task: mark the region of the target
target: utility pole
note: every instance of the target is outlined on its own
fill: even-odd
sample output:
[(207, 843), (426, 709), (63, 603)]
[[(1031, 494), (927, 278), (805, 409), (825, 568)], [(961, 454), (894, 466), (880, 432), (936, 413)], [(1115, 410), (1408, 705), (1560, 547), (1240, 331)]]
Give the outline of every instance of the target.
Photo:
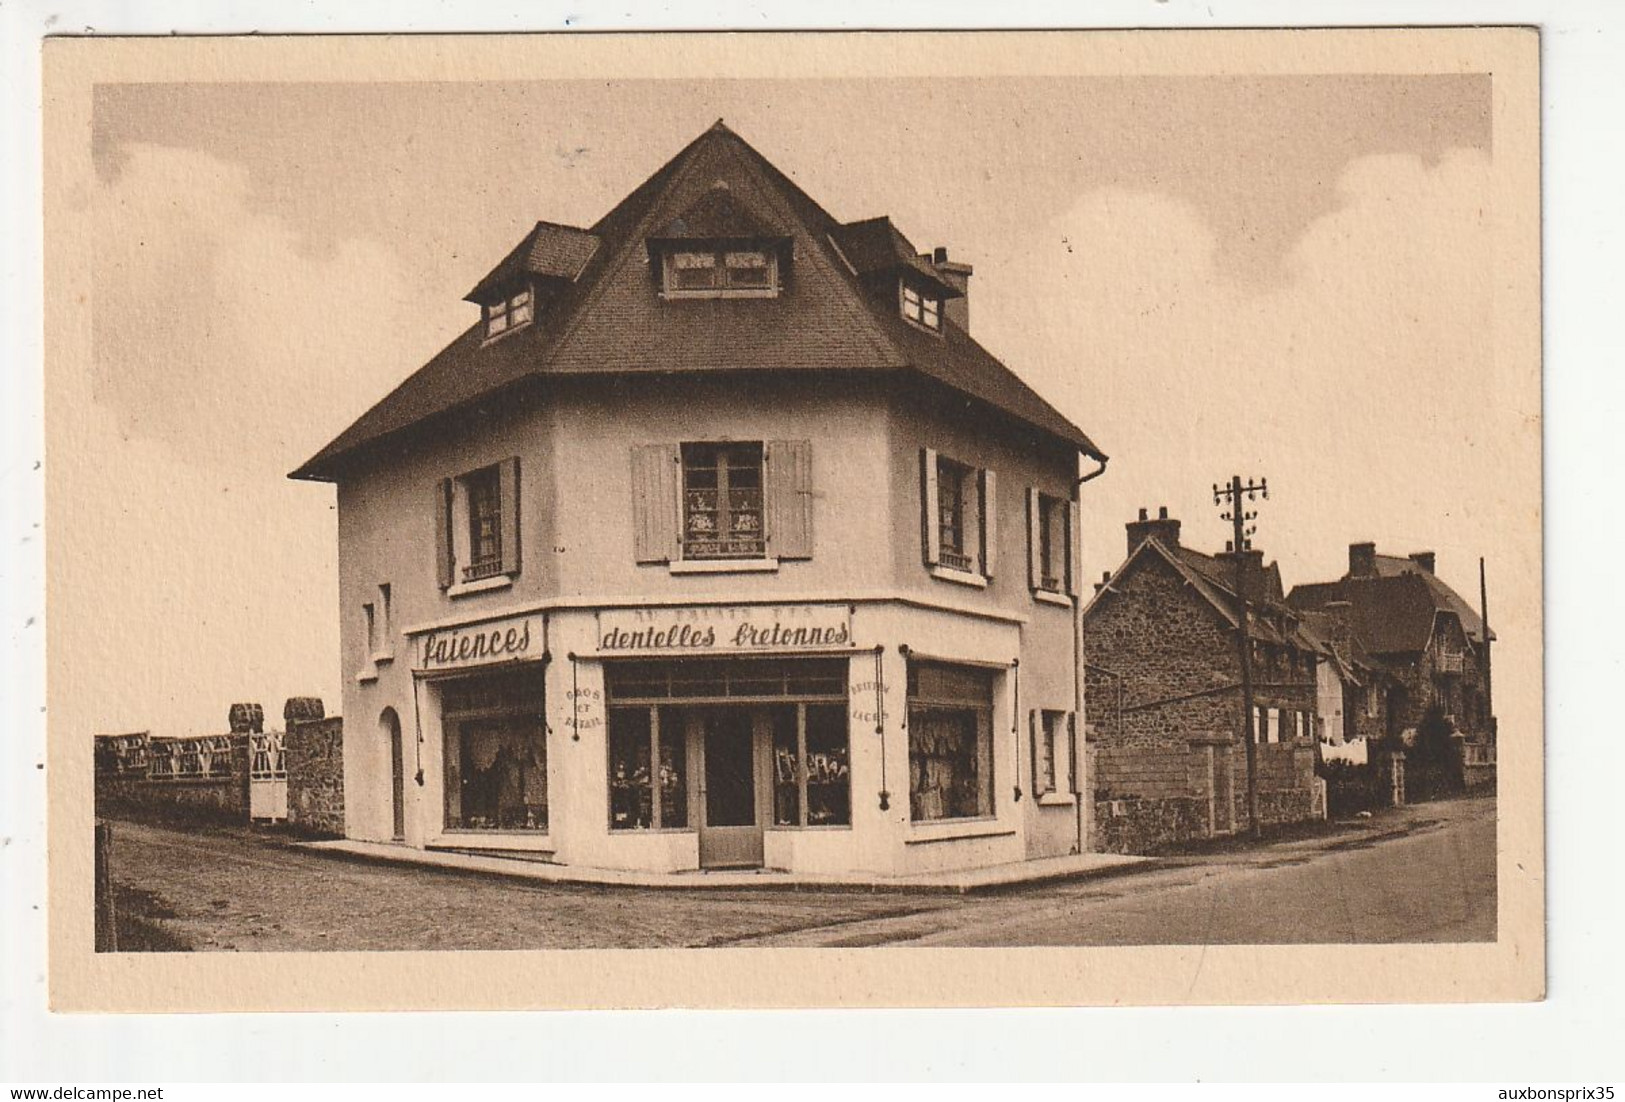
[(1242, 727), (1247, 769), (1247, 800), (1249, 837), (1255, 841), (1259, 839), (1260, 827), (1258, 815), (1257, 754), (1255, 738), (1249, 611), (1245, 554), (1251, 544), (1248, 538), (1257, 530), (1248, 524), (1257, 518), (1257, 513), (1246, 510), (1244, 501), (1256, 501), (1259, 497), (1268, 498), (1267, 479), (1246, 483), (1237, 475), (1232, 477), (1228, 487), (1213, 486), (1214, 504), (1229, 507), (1221, 518), (1232, 522), (1233, 530), (1232, 548), (1235, 556), (1235, 589), (1238, 606), (1238, 650), (1241, 672), (1243, 722)]
[(1485, 559), (1481, 556), (1479, 561), (1480, 579), (1482, 649), (1482, 673), (1484, 689), (1486, 722), (1493, 736), (1494, 714), (1491, 675), (1491, 650), (1490, 631), (1487, 608), (1487, 589)]

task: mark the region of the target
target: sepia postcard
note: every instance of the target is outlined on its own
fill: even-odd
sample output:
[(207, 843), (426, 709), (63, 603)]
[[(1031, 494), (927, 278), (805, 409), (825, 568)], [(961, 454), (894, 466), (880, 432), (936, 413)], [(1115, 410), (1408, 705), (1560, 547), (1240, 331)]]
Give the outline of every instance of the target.
[(1378, 30), (767, 33), (49, 39), (44, 43), (50, 996), (58, 1011), (155, 1011), (1188, 1004), (1531, 1000), (1544, 996), (1539, 34), (1528, 28)]

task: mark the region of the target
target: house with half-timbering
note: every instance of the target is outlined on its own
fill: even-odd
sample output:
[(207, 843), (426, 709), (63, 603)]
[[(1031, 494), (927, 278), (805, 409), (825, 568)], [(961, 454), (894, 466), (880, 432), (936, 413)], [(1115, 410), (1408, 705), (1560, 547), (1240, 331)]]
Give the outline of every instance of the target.
[(1437, 574), (1435, 553), (1421, 552), (1404, 557), (1378, 554), (1373, 542), (1350, 544), (1347, 573), (1336, 581), (1295, 586), (1287, 602), (1337, 647), (1350, 664), (1361, 671), (1349, 739), (1401, 749), (1412, 744), (1429, 715), (1449, 729), (1468, 785), (1492, 780), (1495, 769), (1497, 729), (1491, 706), (1491, 645), (1495, 637), (1479, 613)]

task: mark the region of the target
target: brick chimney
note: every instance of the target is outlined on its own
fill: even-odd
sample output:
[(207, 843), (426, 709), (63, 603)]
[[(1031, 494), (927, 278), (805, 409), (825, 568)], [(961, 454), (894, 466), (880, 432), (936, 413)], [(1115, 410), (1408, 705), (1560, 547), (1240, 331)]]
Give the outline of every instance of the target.
[[(1269, 596), (1264, 587), (1265, 579), (1263, 550), (1252, 548), (1248, 540), (1249, 546), (1241, 554), (1249, 603), (1264, 601)], [(1227, 583), (1232, 579), (1237, 556), (1232, 542), (1227, 541), (1225, 551), (1215, 557), (1226, 564)]]
[(1427, 574), (1435, 574), (1435, 554), (1432, 550), (1423, 552), (1413, 552), (1408, 557), (1414, 562)]
[(946, 299), (943, 306), (944, 316), (968, 333), (969, 329), (968, 284), (973, 271), (971, 265), (949, 261), (947, 247), (938, 246), (929, 257), (921, 257), (930, 263), (944, 282), (958, 290), (961, 296)]
[(1376, 575), (1375, 559), (1376, 551), (1374, 542), (1349, 544), (1349, 564), (1348, 573), (1350, 577), (1371, 577)]
[(1140, 508), (1137, 520), (1129, 522), (1126, 527), (1128, 553), (1132, 554), (1147, 538), (1155, 537), (1166, 548), (1171, 549), (1179, 547), (1181, 522), (1177, 519), (1169, 517), (1167, 507), (1159, 507), (1157, 519), (1148, 519), (1148, 509)]

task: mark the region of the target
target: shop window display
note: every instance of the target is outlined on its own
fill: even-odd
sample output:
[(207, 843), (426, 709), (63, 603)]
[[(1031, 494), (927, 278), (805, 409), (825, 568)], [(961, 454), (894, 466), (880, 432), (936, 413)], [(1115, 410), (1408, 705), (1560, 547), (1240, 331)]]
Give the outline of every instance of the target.
[[(680, 729), (662, 731), (658, 723), (659, 709), (646, 707), (611, 708), (609, 734), (609, 782), (610, 826), (612, 830), (679, 829), (687, 827), (687, 763), (684, 737)], [(651, 771), (651, 762), (658, 762), (658, 768)], [(675, 714), (667, 712), (666, 719), (673, 720)]]
[(986, 671), (921, 663), (909, 670), (909, 709), (910, 809), (914, 822), (993, 816), (991, 676)]
[(851, 825), (849, 742), (845, 708), (829, 705), (805, 704), (776, 710), (773, 719), (774, 747), (774, 824), (781, 827)]
[(446, 749), (446, 827), (455, 830), (548, 830), (547, 772), (545, 726), (540, 716), (510, 716), (467, 719), (453, 724)]

